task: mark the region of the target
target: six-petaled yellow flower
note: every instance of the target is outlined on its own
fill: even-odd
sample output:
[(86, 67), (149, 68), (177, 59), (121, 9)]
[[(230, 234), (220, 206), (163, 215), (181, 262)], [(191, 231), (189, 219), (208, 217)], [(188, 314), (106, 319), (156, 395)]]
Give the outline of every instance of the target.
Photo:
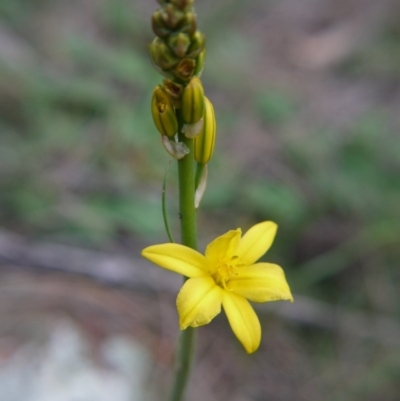
[(242, 238), (240, 229), (232, 230), (214, 240), (207, 246), (205, 255), (183, 245), (170, 243), (146, 247), (142, 252), (143, 257), (164, 268), (183, 275), (189, 278), (184, 284), (177, 297), (177, 307), (180, 319), (180, 326), (183, 331), (189, 326), (196, 327), (209, 323), (221, 310), (221, 304), (224, 309), (233, 331), (248, 353), (256, 351), (259, 346), (261, 338), (261, 327), (257, 316), (248, 300), (255, 302), (263, 302), (279, 300), (287, 300), (294, 301), (281, 267), (273, 263), (255, 263), (270, 247), (274, 239), (277, 228), (275, 223), (267, 221), (256, 225), (249, 229)]

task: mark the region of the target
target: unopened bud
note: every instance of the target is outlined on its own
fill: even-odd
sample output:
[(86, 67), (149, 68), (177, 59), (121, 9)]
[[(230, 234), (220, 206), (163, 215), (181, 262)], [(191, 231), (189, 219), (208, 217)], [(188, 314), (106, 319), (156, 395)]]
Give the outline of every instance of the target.
[(158, 10), (152, 14), (152, 28), (154, 33), (161, 38), (165, 38), (169, 35), (171, 31), (166, 27), (163, 19), (161, 10)]
[(160, 60), (159, 53), (157, 50), (156, 46), (153, 45), (153, 43), (148, 46), (152, 64), (156, 71), (167, 78), (170, 79), (174, 78), (174, 74), (172, 72), (164, 70), (159, 66)]
[(204, 90), (200, 79), (196, 77), (193, 77), (183, 91), (182, 97), (181, 108), (181, 113), (183, 120), (186, 124), (193, 124), (199, 121), (203, 117), (205, 101), (204, 100)]
[(188, 35), (184, 33), (178, 32), (180, 33), (176, 33), (169, 36), (168, 41), (169, 46), (172, 50), (175, 55), (180, 58), (184, 57), (191, 43), (191, 41)]
[(171, 138), (175, 135), (178, 130), (178, 124), (174, 108), (171, 100), (167, 94), (160, 85), (154, 89), (153, 93), (151, 105), (151, 111), (154, 122), (159, 132), (163, 135)]
[(173, 55), (171, 51), (165, 43), (159, 38), (155, 38), (149, 46), (149, 50), (153, 63), (158, 66), (163, 70), (167, 71), (173, 68), (178, 65), (179, 59)]
[(188, 12), (185, 14), (185, 18), (182, 24), (182, 26), (178, 29), (182, 32), (187, 34), (191, 37), (195, 34), (197, 27), (197, 23), (195, 14), (192, 12)]
[(175, 29), (179, 23), (183, 21), (185, 16), (185, 13), (177, 8), (172, 4), (166, 4), (163, 9), (162, 14), (163, 21), (164, 21), (166, 26), (171, 29)]
[(164, 50), (161, 55), (160, 59), (160, 63), (159, 65), (162, 69), (167, 71), (172, 69), (179, 64), (179, 60), (175, 57), (166, 45), (165, 44), (163, 48)]
[(187, 57), (194, 58), (195, 58), (204, 50), (205, 46), (205, 36), (202, 32), (196, 31), (192, 39), (191, 40), (191, 44), (189, 48), (187, 53)]
[(206, 49), (204, 49), (197, 58), (196, 61), (196, 67), (194, 73), (194, 75), (199, 77), (200, 78), (202, 74), (204, 68), (205, 62), (206, 53)]
[(209, 100), (209, 99), (205, 97), (205, 105), (203, 118), (204, 120), (204, 124), (202, 132), (194, 139), (194, 157), (196, 161), (200, 164), (206, 164), (211, 158), (213, 154), (215, 144), (216, 132), (216, 123), (213, 105)]
[(158, 44), (160, 40), (157, 38), (156, 37), (150, 45), (148, 45), (148, 49), (151, 57), (152, 62), (155, 66), (159, 66), (160, 58), (160, 52), (158, 48)]

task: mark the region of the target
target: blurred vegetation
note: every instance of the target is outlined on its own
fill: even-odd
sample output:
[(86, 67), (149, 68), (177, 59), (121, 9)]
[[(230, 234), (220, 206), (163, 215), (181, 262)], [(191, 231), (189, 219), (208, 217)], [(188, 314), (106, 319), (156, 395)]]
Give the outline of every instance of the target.
[[(207, 90), (216, 107), (219, 135), (215, 158), (210, 166), (208, 191), (199, 214), (203, 243), (226, 229), (249, 226), (257, 221), (269, 219), (279, 222), (279, 236), (267, 259), (284, 265), (294, 292), (348, 308), (391, 317), (399, 322), (400, 314), (400, 149), (398, 112), (400, 103), (400, 12), (380, 27), (370, 40), (322, 72), (297, 72), (281, 61), (288, 75), (302, 74), (305, 84), (295, 78), (289, 83), (264, 77), (262, 65), (276, 55), (264, 54), (265, 38), (258, 9), (267, 12), (273, 3), (259, 0), (250, 5), (240, 2), (221, 2), (213, 8), (210, 1), (197, 6), (202, 26), (208, 37), (208, 58), (204, 78)], [(2, 0), (0, 6), (0, 227), (36, 238), (100, 247), (123, 238), (139, 244), (166, 240), (161, 217), (160, 197), (162, 178), (169, 160), (153, 127), (149, 110), (150, 94), (159, 77), (151, 68), (145, 48), (152, 36), (147, 20), (155, 4), (122, 0), (76, 3), (76, 8), (59, 1), (33, 0)], [(369, 357), (356, 359), (367, 363), (357, 378), (328, 400), (377, 400), (378, 394), (387, 394), (381, 400), (395, 400), (400, 370), (400, 359), (388, 356), (378, 347), (371, 347)], [(365, 89), (369, 104), (359, 112), (355, 112), (342, 124), (334, 106), (325, 119), (310, 112), (305, 86), (323, 84), (325, 80), (345, 86), (358, 85)], [(313, 336), (312, 348), (323, 350), (324, 361), (338, 359), (332, 342), (323, 336)], [(171, 220), (177, 224), (174, 174), (169, 174), (168, 197)], [(333, 386), (338, 377), (333, 374), (324, 380)]]

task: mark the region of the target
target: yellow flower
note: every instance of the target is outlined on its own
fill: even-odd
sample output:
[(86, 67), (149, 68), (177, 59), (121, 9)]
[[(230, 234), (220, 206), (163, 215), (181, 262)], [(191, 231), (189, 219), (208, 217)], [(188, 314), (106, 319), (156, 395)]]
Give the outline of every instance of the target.
[(258, 224), (249, 229), (242, 238), (240, 229), (232, 230), (214, 240), (207, 246), (205, 255), (183, 245), (170, 243), (146, 247), (142, 252), (143, 257), (164, 268), (183, 275), (190, 278), (184, 284), (177, 297), (177, 307), (180, 319), (180, 326), (183, 331), (189, 326), (196, 327), (209, 323), (214, 317), (220, 313), (222, 304), (233, 331), (248, 353), (256, 351), (259, 346), (261, 338), (261, 328), (259, 320), (248, 300), (255, 302), (263, 302), (279, 300), (293, 300), (290, 290), (281, 267), (275, 264), (265, 263), (255, 263), (271, 246), (275, 236), (277, 227), (275, 223), (269, 221)]

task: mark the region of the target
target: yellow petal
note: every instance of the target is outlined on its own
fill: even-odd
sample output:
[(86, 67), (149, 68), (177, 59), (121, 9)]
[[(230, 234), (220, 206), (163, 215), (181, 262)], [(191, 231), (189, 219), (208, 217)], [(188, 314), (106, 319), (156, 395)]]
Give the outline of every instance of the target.
[(206, 266), (207, 268), (206, 260), (204, 256), (195, 250), (179, 244), (168, 243), (168, 244), (155, 245), (145, 248), (142, 252), (142, 256), (154, 263), (164, 268), (188, 277), (199, 277), (207, 275)]
[(238, 269), (238, 274), (229, 280), (227, 284), (228, 289), (254, 302), (262, 302), (280, 300), (287, 300), (294, 301), (288, 284), (286, 280), (284, 272), (280, 266), (274, 264), (264, 263), (260, 263), (244, 268)]
[(272, 244), (277, 230), (277, 225), (270, 221), (257, 224), (250, 228), (244, 235), (239, 243), (238, 254), (240, 261), (247, 265), (251, 265), (256, 262), (259, 258), (265, 254)]
[(229, 260), (237, 254), (237, 249), (240, 242), (241, 234), (240, 228), (229, 231), (225, 234), (217, 238), (208, 245), (205, 252), (205, 256), (208, 262), (209, 270), (211, 274), (215, 273), (217, 266), (221, 261), (225, 260)]
[(258, 349), (261, 339), (261, 328), (259, 320), (250, 303), (243, 297), (228, 291), (223, 291), (223, 298), (222, 303), (232, 330), (244, 347), (248, 353), (252, 353)]
[(222, 293), (222, 289), (215, 284), (214, 280), (210, 277), (201, 277), (187, 280), (179, 292), (177, 299), (177, 307), (180, 318), (180, 326), (182, 330), (186, 329), (189, 326), (196, 327), (204, 325), (210, 322), (221, 311)]

